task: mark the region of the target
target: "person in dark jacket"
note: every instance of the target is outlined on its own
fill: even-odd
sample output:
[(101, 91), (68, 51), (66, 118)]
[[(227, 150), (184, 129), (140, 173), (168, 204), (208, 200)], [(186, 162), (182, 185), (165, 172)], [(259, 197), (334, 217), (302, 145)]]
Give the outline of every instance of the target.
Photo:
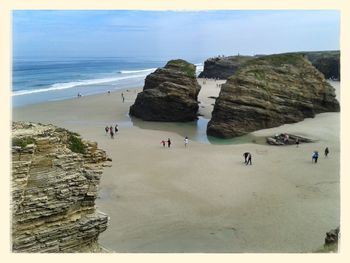
[(329, 151), (328, 147), (326, 147), (325, 152), (325, 157), (327, 157), (329, 153)]
[(242, 155), (244, 156), (244, 160), (245, 164), (247, 163), (247, 159), (249, 154), (251, 153), (247, 152), (246, 152)]

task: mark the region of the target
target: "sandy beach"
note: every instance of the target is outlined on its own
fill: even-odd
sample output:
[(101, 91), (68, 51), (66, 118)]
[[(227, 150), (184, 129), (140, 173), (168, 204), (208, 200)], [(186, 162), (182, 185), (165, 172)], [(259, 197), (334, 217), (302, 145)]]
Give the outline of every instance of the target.
[[(299, 148), (292, 146), (278, 147), (246, 142), (239, 144), (210, 144), (204, 137), (203, 128), (197, 128), (197, 124), (151, 123), (129, 118), (128, 111), (141, 87), (97, 95), (39, 104), (13, 109), (13, 120), (20, 120), (54, 124), (80, 133), (84, 139), (97, 141), (100, 148), (104, 149), (112, 160), (112, 167), (105, 168), (100, 187), (100, 197), (96, 200), (98, 209), (110, 216), (110, 226), (98, 239), (101, 245), (115, 252), (312, 252), (322, 247), (326, 232), (337, 227), (340, 221), (340, 113), (323, 113), (301, 122), (255, 132), (251, 136), (261, 137), (286, 132), (316, 139), (315, 143), (301, 144)], [(221, 88), (216, 86), (224, 81), (207, 80), (205, 86), (200, 78), (202, 88), (199, 95), (200, 107), (199, 112), (203, 119), (209, 119), (215, 100), (210, 96), (217, 97)], [(104, 131), (105, 126), (119, 124), (119, 132), (113, 141)], [(246, 150), (252, 153), (252, 166), (246, 166), (242, 155)], [(317, 149), (321, 154), (318, 164), (311, 163), (311, 153)], [(162, 148), (160, 141), (169, 137), (172, 141), (171, 148)], [(339, 99), (340, 82), (331, 82), (335, 88)], [(190, 141), (188, 147), (184, 147), (183, 139), (188, 134)], [(325, 159), (323, 152), (328, 146), (331, 154)], [(125, 97), (124, 104), (121, 98), (122, 91)]]

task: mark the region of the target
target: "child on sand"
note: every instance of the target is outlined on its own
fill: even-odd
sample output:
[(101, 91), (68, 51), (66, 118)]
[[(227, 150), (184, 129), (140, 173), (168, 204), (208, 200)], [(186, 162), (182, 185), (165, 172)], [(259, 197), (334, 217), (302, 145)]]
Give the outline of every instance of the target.
[(110, 131), (111, 140), (112, 139), (114, 139), (114, 133), (112, 128)]
[(115, 127), (115, 135), (118, 131), (118, 124), (116, 124)]
[(106, 125), (105, 130), (105, 131), (107, 135), (109, 131), (109, 127), (107, 126)]
[(189, 141), (187, 135), (184, 140), (185, 146), (186, 148)]
[(161, 143), (163, 146), (164, 148), (165, 146), (165, 142), (166, 144), (165, 140), (162, 140)]

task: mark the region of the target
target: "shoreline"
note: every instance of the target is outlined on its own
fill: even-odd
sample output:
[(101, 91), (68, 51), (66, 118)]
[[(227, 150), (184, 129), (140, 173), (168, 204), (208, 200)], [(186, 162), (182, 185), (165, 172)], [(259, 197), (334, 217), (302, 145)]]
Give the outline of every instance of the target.
[[(149, 124), (129, 126), (128, 110), (136, 96), (136, 92), (125, 94), (126, 100), (122, 103), (120, 95), (122, 91), (116, 91), (110, 94), (102, 94), (13, 109), (13, 120), (25, 120), (45, 123), (48, 122), (80, 133), (84, 139), (97, 141), (100, 148), (105, 150), (112, 159), (112, 167), (105, 167), (99, 190), (100, 196), (96, 201), (98, 209), (109, 215), (111, 221), (107, 230), (98, 238), (101, 245), (117, 252), (301, 252), (312, 252), (323, 246), (325, 233), (340, 225), (340, 113), (327, 113), (317, 114), (315, 118), (274, 128), (257, 131), (251, 134), (258, 136), (280, 132), (300, 133), (319, 138), (317, 143), (301, 144), (299, 148), (292, 146), (281, 147), (248, 143), (219, 145), (196, 142), (189, 136), (190, 142), (186, 149), (183, 144), (184, 135), (173, 130), (177, 124), (159, 123), (158, 129), (149, 129)], [(207, 115), (213, 102), (208, 96), (217, 96), (218, 92), (214, 81), (208, 81), (200, 93), (199, 99), (205, 108), (201, 108)], [(311, 153), (317, 148), (321, 154), (326, 145), (331, 150), (328, 158), (321, 156), (317, 165), (311, 163)], [(104, 126), (119, 123), (119, 131), (114, 140), (104, 133)], [(246, 150), (253, 154), (253, 165), (245, 166), (242, 155)], [(163, 148), (160, 144), (160, 140), (170, 138), (173, 143), (171, 148)], [(179, 130), (187, 131), (180, 125)]]

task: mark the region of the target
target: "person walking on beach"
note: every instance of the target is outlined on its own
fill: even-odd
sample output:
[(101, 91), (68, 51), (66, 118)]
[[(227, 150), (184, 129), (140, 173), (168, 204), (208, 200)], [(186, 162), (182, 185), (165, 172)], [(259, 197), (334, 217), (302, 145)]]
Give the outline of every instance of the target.
[(250, 153), (248, 153), (246, 165), (250, 164), (251, 166), (252, 164), (252, 157)]
[(118, 124), (116, 124), (115, 127), (115, 134), (117, 134), (118, 130)]
[(245, 164), (247, 164), (247, 159), (249, 154), (250, 156), (250, 153), (249, 152), (245, 152), (243, 155), (245, 160), (244, 161)]
[(122, 100), (123, 104), (125, 100), (124, 94), (122, 93), (121, 93)]
[(164, 149), (166, 143), (165, 140), (162, 140), (161, 143), (163, 146)]
[(299, 147), (299, 138), (296, 138), (296, 147)]
[(329, 153), (329, 151), (328, 147), (326, 147), (325, 152), (325, 157), (327, 157)]
[(107, 126), (106, 125), (105, 130), (105, 131), (107, 135), (109, 131), (109, 127)]
[(312, 161), (315, 163), (317, 163), (318, 157), (318, 151), (314, 151), (312, 157)]
[(169, 137), (167, 141), (168, 147), (169, 148), (170, 148), (171, 142), (170, 138)]
[(113, 129), (110, 129), (110, 133), (111, 139), (114, 139), (114, 134)]
[(186, 148), (189, 141), (187, 135), (184, 140), (185, 148)]

